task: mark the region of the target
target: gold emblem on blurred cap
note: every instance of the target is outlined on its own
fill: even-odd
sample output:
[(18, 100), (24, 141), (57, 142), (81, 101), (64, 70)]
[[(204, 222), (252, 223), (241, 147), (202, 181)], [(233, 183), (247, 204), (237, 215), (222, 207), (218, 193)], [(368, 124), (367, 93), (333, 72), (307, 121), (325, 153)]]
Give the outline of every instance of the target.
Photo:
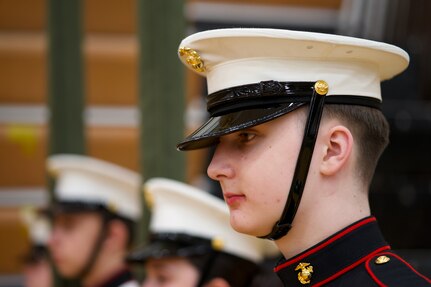
[(146, 204), (149, 209), (152, 209), (154, 205), (154, 198), (150, 192), (148, 192), (147, 188), (144, 187), (143, 190), (144, 199)]
[(384, 264), (390, 261), (390, 258), (386, 256), (379, 256), (375, 261), (376, 264)]
[(218, 237), (214, 237), (216, 238), (213, 238), (211, 244), (213, 249), (217, 251), (219, 251), (223, 249), (224, 243), (222, 239)]
[(113, 213), (117, 213), (118, 209), (118, 207), (116, 203), (112, 202), (108, 202), (107, 206), (106, 207), (109, 211)]
[(298, 273), (298, 280), (299, 280), (301, 284), (308, 284), (311, 282), (311, 278), (313, 271), (313, 266), (310, 265), (310, 263), (301, 263), (303, 262), (299, 263), (295, 269), (295, 271), (301, 270)]
[(322, 80), (318, 80), (315, 84), (314, 87), (315, 91), (320, 95), (326, 95), (328, 92), (329, 87), (327, 83), (326, 82)]
[(181, 57), (185, 57), (185, 59), (186, 63), (190, 65), (195, 71), (200, 72), (204, 72), (205, 68), (204, 63), (199, 54), (194, 50), (190, 48), (186, 47), (180, 47), (178, 52)]

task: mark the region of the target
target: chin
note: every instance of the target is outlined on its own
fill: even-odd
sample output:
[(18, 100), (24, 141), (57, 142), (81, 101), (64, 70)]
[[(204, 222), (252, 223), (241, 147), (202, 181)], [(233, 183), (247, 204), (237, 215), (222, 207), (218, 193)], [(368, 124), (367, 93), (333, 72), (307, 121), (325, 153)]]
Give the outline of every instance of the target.
[(271, 230), (271, 228), (264, 228), (259, 224), (263, 222), (258, 222), (254, 220), (250, 220), (250, 221), (244, 219), (238, 216), (231, 214), (230, 221), (230, 223), (233, 229), (238, 232), (244, 234), (252, 236), (256, 236), (256, 237), (268, 234)]
[(68, 279), (74, 278), (77, 274), (77, 271), (74, 270), (68, 266), (62, 265), (57, 265), (57, 269), (60, 275), (65, 278)]

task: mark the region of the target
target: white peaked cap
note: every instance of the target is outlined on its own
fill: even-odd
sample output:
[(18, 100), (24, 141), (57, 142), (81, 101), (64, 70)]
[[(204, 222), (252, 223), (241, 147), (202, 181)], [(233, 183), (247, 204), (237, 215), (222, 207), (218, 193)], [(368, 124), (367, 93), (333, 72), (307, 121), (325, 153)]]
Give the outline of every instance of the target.
[(51, 228), (50, 223), (47, 217), (40, 213), (34, 208), (26, 207), (21, 210), (21, 215), (22, 219), (28, 230), (31, 243), (34, 245), (42, 246), (46, 246), (50, 236)]
[[(181, 42), (179, 52), (181, 60), (190, 68), (207, 78), (208, 94), (228, 88), (265, 81), (296, 82), (314, 82), (318, 80), (325, 80), (329, 86), (328, 96), (335, 95), (355, 95), (375, 98), (381, 100), (380, 82), (391, 78), (400, 73), (408, 66), (409, 60), (408, 54), (398, 47), (384, 43), (351, 37), (318, 33), (271, 29), (236, 28), (228, 29), (210, 30), (194, 34), (186, 38)], [(201, 62), (202, 69), (192, 67), (187, 61), (192, 63)], [(196, 51), (193, 55), (188, 52), (182, 53), (184, 48)]]
[(99, 204), (104, 206), (112, 212), (116, 214), (135, 221), (139, 219), (142, 213), (140, 196), (141, 178), (137, 173), (122, 167), (97, 159), (79, 155), (64, 154), (50, 156), (47, 161), (48, 170), (56, 179), (56, 184), (54, 191), (56, 198), (59, 202), (82, 202), (88, 204)]
[(278, 251), (274, 243), (267, 240), (241, 234), (233, 230), (230, 225), (229, 215), (229, 211), (224, 201), (204, 191), (183, 183), (168, 179), (162, 178), (154, 178), (149, 180), (145, 184), (145, 192), (152, 202), (152, 215), (150, 225), (150, 231), (153, 233), (179, 233), (206, 239), (218, 242), (222, 251), (257, 263), (267, 256), (272, 256), (277, 255)]

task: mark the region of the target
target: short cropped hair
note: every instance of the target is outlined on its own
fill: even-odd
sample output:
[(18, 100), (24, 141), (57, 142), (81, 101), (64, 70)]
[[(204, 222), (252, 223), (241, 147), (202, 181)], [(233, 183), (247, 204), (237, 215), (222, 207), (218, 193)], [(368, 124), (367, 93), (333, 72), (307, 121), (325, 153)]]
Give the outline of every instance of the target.
[(127, 239), (126, 246), (129, 250), (132, 247), (135, 239), (136, 231), (136, 227), (137, 223), (127, 218), (114, 214), (109, 211), (105, 211), (101, 213), (103, 218), (105, 219), (108, 224), (114, 220), (118, 220), (120, 222), (125, 226), (127, 233)]
[(323, 116), (329, 118), (336, 118), (342, 121), (351, 132), (357, 144), (358, 150), (356, 165), (359, 177), (369, 188), (379, 159), (389, 142), (389, 134), (390, 130), (388, 122), (382, 112), (378, 109), (363, 106), (351, 105), (344, 105), (333, 104), (325, 106)]

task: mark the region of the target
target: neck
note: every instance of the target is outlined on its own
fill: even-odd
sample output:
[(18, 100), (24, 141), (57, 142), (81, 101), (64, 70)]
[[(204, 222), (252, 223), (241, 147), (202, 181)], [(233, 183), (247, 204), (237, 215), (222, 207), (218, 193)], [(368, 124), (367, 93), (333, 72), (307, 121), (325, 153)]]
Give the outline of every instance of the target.
[(276, 241), (277, 246), (285, 258), (289, 259), (315, 245), (352, 223), (365, 217), (370, 215), (370, 210), (366, 191), (354, 191), (343, 189), (337, 189), (340, 191), (325, 193), (321, 191), (313, 193), (313, 190), (304, 193), (303, 199), (293, 222), (293, 226), (287, 235)]
[(110, 256), (103, 256), (102, 253), (97, 260), (90, 273), (84, 278), (82, 283), (84, 287), (97, 286), (101, 285), (122, 270), (127, 268), (127, 266), (124, 262), (123, 257), (124, 253), (119, 253), (115, 254), (111, 254)]

